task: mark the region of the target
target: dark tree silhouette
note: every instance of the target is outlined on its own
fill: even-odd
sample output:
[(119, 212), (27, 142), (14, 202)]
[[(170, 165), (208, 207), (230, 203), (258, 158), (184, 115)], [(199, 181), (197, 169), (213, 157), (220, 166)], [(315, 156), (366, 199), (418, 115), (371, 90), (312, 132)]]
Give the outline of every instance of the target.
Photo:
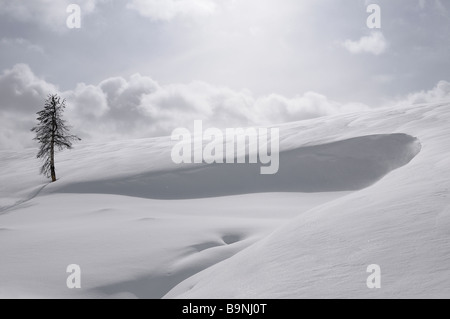
[(74, 135), (70, 135), (69, 132), (70, 127), (66, 125), (66, 121), (62, 119), (63, 112), (66, 106), (64, 101), (56, 94), (50, 94), (45, 101), (44, 109), (38, 112), (37, 113), (39, 122), (37, 126), (31, 129), (31, 131), (36, 132), (36, 137), (33, 139), (38, 141), (40, 145), (40, 148), (36, 158), (43, 159), (43, 164), (41, 168), (41, 173), (48, 177), (51, 177), (53, 183), (56, 181), (55, 158), (55, 150), (72, 149), (72, 142), (82, 140)]

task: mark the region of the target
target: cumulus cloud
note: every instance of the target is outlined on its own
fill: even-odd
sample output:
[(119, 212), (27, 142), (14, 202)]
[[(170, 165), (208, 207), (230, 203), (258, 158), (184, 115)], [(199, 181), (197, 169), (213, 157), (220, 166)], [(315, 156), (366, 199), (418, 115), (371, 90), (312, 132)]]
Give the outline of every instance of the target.
[(256, 97), (250, 92), (246, 90), (238, 91), (201, 82), (195, 82), (188, 84), (172, 84), (162, 86), (152, 79), (141, 74), (136, 74), (127, 79), (119, 77), (107, 79), (96, 86), (79, 84), (75, 90), (63, 92), (70, 106), (68, 113), (74, 126), (83, 131), (81, 135), (95, 138), (108, 137), (123, 138), (144, 137), (169, 135), (175, 127), (191, 127), (194, 121), (200, 119), (207, 125), (221, 128), (273, 124), (305, 119), (369, 108), (361, 104), (342, 104), (330, 100), (318, 93), (308, 92), (301, 96), (289, 98), (274, 94), (260, 97)]
[[(68, 16), (66, 10), (68, 6), (74, 2), (73, 0), (61, 0), (57, 1), (45, 0), (21, 1), (0, 0), (0, 16), (5, 15), (21, 22), (27, 22), (37, 24), (56, 31), (61, 31), (66, 29), (66, 20)], [(78, 0), (75, 3), (81, 7), (83, 14), (90, 14), (94, 11), (98, 3), (105, 0)]]
[(135, 10), (141, 15), (155, 21), (169, 21), (177, 17), (194, 17), (208, 15), (212, 14), (215, 11), (216, 7), (215, 3), (211, 0), (132, 0), (127, 6), (128, 9)]
[(357, 41), (347, 40), (342, 43), (342, 44), (350, 53), (355, 54), (368, 53), (372, 54), (377, 55), (383, 54), (387, 50), (388, 44), (382, 32), (378, 31), (374, 31), (368, 36), (364, 36)]
[[(32, 135), (29, 129), (35, 124), (36, 112), (42, 108), (44, 98), (50, 93), (60, 93), (67, 101), (66, 118), (73, 127), (73, 132), (86, 140), (96, 141), (169, 135), (177, 127), (191, 127), (194, 120), (203, 120), (205, 125), (220, 128), (265, 125), (283, 123), (348, 112), (354, 112), (370, 109), (367, 105), (356, 103), (340, 103), (315, 92), (309, 92), (293, 97), (287, 97), (277, 94), (256, 97), (248, 90), (239, 91), (202, 82), (162, 85), (149, 77), (138, 74), (133, 75), (128, 78), (118, 77), (108, 78), (95, 85), (80, 83), (74, 89), (62, 91), (56, 86), (35, 75), (27, 65), (19, 64), (0, 74), (0, 93), (2, 97), (0, 104), (0, 149), (33, 146)], [(432, 90), (411, 94), (396, 104), (411, 104), (426, 103), (450, 99), (450, 82), (442, 81)]]
[(65, 98), (72, 102), (73, 104), (77, 106), (76, 111), (78, 115), (82, 118), (87, 118), (96, 119), (100, 117), (106, 113), (109, 109), (106, 95), (101, 88), (91, 85), (87, 85), (83, 83), (77, 85), (74, 91), (69, 91), (64, 94)]
[(426, 91), (422, 91), (410, 94), (397, 103), (399, 105), (410, 105), (430, 103), (446, 101), (450, 101), (450, 82), (444, 81), (440, 81), (435, 87), (430, 90)]
[(19, 148), (33, 145), (32, 140), (32, 135), (29, 131), (34, 124), (35, 114), (42, 106), (44, 97), (50, 92), (58, 91), (55, 86), (36, 76), (26, 64), (18, 64), (11, 69), (3, 71), (0, 77), (0, 94), (1, 98), (0, 105), (0, 148)]
[(32, 137), (28, 130), (34, 125), (35, 114), (42, 106), (44, 98), (50, 93), (60, 93), (67, 101), (66, 117), (73, 126), (76, 134), (88, 140), (118, 139), (169, 135), (176, 127), (191, 127), (194, 120), (201, 119), (207, 125), (222, 128), (274, 124), (369, 108), (361, 104), (343, 104), (330, 100), (325, 96), (311, 91), (300, 96), (289, 98), (275, 94), (260, 97), (256, 97), (248, 90), (237, 91), (201, 82), (195, 82), (188, 84), (179, 84), (161, 85), (151, 78), (137, 73), (128, 78), (117, 77), (109, 78), (96, 85), (80, 83), (74, 89), (61, 92), (57, 87), (34, 75), (27, 65), (19, 64), (4, 72), (0, 77), (0, 92), (2, 99), (0, 106), (3, 128), (0, 135), (0, 149), (14, 145), (30, 146)]
[(3, 111), (12, 111), (20, 113), (24, 113), (33, 110), (38, 110), (43, 99), (48, 93), (57, 90), (55, 86), (36, 76), (26, 64), (17, 64), (12, 69), (6, 70), (0, 75), (0, 90), (1, 102), (0, 109)]

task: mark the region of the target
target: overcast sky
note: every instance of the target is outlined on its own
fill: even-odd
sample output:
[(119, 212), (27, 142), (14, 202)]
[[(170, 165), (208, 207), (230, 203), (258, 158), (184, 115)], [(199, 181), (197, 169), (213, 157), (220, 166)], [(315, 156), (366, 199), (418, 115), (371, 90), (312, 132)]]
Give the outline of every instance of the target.
[[(77, 133), (86, 139), (147, 137), (169, 134), (177, 126), (188, 126), (194, 119), (203, 119), (211, 125), (222, 127), (279, 123), (394, 104), (399, 101), (424, 102), (450, 97), (450, 3), (446, 0), (380, 0), (372, 2), (361, 0), (154, 0), (38, 0), (28, 1), (0, 0), (0, 148), (4, 149), (33, 146), (29, 129), (35, 123), (35, 112), (39, 110), (46, 95), (53, 92), (61, 93), (68, 101), (67, 117)], [(66, 8), (71, 2), (81, 6), (81, 29), (68, 29)], [(369, 15), (366, 10), (370, 2), (381, 6), (381, 29), (369, 29), (365, 23)]]

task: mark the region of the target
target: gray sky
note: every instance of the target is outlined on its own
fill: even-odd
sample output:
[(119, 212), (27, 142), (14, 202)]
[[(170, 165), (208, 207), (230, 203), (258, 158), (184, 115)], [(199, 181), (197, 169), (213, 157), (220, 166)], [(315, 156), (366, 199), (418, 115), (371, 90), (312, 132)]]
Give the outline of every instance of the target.
[[(188, 126), (195, 119), (202, 119), (215, 126), (253, 125), (284, 122), (392, 104), (399, 101), (423, 102), (450, 96), (450, 20), (450, 2), (441, 0), (380, 0), (371, 2), (360, 0), (216, 0), (42, 0), (24, 1), (0, 0), (0, 107), (1, 119), (0, 148), (30, 146), (28, 127), (34, 123), (35, 113), (42, 105), (42, 99), (52, 91), (61, 93), (68, 101), (67, 117), (85, 139), (141, 137), (169, 134), (176, 126)], [(381, 30), (371, 30), (365, 25), (369, 14), (365, 10), (370, 2), (381, 6)], [(71, 3), (80, 4), (82, 23), (80, 29), (68, 29), (66, 7)]]

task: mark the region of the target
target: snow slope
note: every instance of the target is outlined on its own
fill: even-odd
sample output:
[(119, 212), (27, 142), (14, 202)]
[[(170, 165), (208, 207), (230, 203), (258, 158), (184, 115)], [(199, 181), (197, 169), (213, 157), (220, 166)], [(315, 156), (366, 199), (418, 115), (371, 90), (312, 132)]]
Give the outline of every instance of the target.
[[(273, 298), (424, 298), (450, 297), (450, 204), (449, 197), (450, 139), (449, 104), (440, 104), (388, 111), (384, 110), (350, 118), (344, 131), (381, 132), (385, 131), (402, 132), (418, 137), (423, 147), (421, 153), (408, 165), (387, 175), (384, 179), (368, 188), (312, 209), (294, 219), (254, 245), (231, 258), (200, 273), (177, 286), (165, 297), (258, 298), (264, 297)], [(372, 290), (366, 288), (367, 265), (378, 264), (382, 270), (382, 289)], [(327, 125), (332, 125), (333, 121), (329, 119)]]
[[(448, 196), (450, 139), (449, 103), (380, 110), (335, 116), (281, 125), (280, 130), (280, 170), (278, 175), (259, 175), (259, 165), (239, 164), (177, 166), (170, 161), (172, 143), (169, 137), (94, 144), (79, 144), (75, 150), (57, 154), (59, 182), (49, 184), (37, 174), (39, 163), (34, 158), (35, 149), (18, 152), (0, 151), (0, 256), (0, 297), (61, 297), (218, 298), (374, 297), (449, 297), (450, 215)], [(77, 263), (82, 268), (82, 290), (69, 290), (66, 286), (66, 266)], [(382, 289), (372, 291), (366, 287), (366, 267), (378, 263), (382, 269)]]

